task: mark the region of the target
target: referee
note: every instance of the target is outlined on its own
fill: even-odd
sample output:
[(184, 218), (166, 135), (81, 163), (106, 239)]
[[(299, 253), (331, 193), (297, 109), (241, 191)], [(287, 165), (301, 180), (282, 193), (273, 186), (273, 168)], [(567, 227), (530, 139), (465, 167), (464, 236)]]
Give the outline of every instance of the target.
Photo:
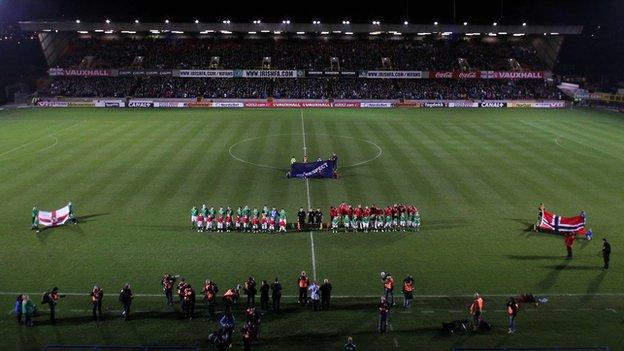
[(609, 267), (610, 258), (611, 250), (611, 246), (609, 242), (608, 242), (606, 238), (603, 238), (602, 254), (604, 263), (603, 268), (603, 270), (607, 270)]

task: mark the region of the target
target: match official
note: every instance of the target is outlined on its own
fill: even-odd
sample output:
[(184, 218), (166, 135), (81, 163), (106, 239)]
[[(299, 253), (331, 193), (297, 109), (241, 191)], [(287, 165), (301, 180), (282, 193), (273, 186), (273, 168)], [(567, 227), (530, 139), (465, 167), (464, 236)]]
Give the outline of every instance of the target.
[(609, 267), (611, 250), (611, 246), (609, 242), (608, 242), (606, 238), (603, 238), (602, 254), (604, 263), (603, 268), (603, 270), (607, 270)]

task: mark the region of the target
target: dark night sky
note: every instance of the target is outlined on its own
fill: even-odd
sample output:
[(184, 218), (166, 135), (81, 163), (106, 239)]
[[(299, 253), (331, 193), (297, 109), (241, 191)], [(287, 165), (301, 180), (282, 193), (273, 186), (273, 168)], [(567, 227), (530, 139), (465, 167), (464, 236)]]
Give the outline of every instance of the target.
[[(143, 21), (161, 21), (168, 18), (174, 21), (186, 22), (198, 19), (207, 22), (228, 18), (235, 22), (249, 22), (258, 17), (266, 22), (277, 21), (288, 18), (294, 21), (309, 21), (319, 19), (325, 22), (337, 22), (348, 19), (354, 22), (369, 22), (374, 19), (387, 22), (401, 22), (407, 18), (414, 23), (429, 23), (435, 20), (445, 23), (453, 22), (453, 0), (393, 0), (377, 1), (364, 5), (365, 1), (316, 0), (312, 1), (286, 1), (282, 0), (268, 1), (226, 1), (210, 0), (198, 1), (180, 0), (174, 1), (114, 0), (0, 0), (0, 22), (14, 22), (18, 20), (50, 19), (57, 20), (72, 20), (79, 18), (84, 21), (103, 21), (106, 17), (116, 21), (130, 21), (138, 18)], [(612, 15), (624, 13), (624, 1), (616, 0), (455, 0), (455, 22), (488, 23), (495, 21), (506, 23), (526, 22), (544, 24), (564, 24), (605, 25), (612, 22), (622, 23), (622, 19)]]

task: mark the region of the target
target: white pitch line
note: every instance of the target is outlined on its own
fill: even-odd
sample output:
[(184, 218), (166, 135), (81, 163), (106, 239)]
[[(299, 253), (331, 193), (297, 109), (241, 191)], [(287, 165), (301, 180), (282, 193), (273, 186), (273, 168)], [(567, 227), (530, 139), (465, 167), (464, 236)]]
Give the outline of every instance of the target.
[[(313, 279), (317, 281), (315, 252), (314, 237), (313, 231), (310, 231), (309, 234), (310, 238), (310, 242), (312, 263), (312, 267)], [(307, 155), (307, 147), (305, 133), (305, 125), (304, 121), (303, 110), (300, 110), (302, 134), (303, 143), (304, 159)], [(305, 178), (307, 198), (308, 210), (311, 209), (311, 198), (310, 193), (309, 182), (308, 178)]]
[(77, 123), (62, 129), (54, 132), (48, 135), (32, 140), (31, 141), (11, 149), (2, 153), (0, 153), (0, 157), (4, 156), (10, 153), (21, 149), (36, 142), (45, 138), (52, 137), (56, 134), (74, 127), (80, 124), (82, 122)]

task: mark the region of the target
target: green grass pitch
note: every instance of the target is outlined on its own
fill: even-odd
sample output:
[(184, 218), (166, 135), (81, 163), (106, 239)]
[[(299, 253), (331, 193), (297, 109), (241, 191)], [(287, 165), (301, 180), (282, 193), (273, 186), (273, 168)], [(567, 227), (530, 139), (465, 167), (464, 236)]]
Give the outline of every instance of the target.
[[(186, 345), (208, 348), (206, 337), (216, 326), (200, 317), (184, 322), (177, 309), (165, 306), (159, 283), (163, 272), (182, 274), (197, 288), (206, 277), (215, 280), (223, 291), (253, 274), (258, 280), (280, 278), (285, 286), (285, 314), (268, 314), (263, 321), (263, 341), (254, 346), (259, 350), (337, 350), (351, 334), (361, 350), (447, 350), (457, 347), (560, 346), (609, 346), (614, 350), (624, 349), (623, 319), (622, 216), (624, 212), (624, 119), (618, 114), (583, 110), (490, 109), (302, 110), (222, 110), (21, 109), (0, 112), (0, 329), (0, 349), (39, 350), (47, 344)], [(354, 204), (414, 203), (421, 209), (422, 230), (418, 233), (329, 234), (325, 232), (270, 235), (196, 233), (189, 228), (189, 210), (192, 205), (285, 207), (292, 222), (299, 207), (308, 205), (307, 182), (284, 177), (291, 154), (300, 159), (303, 153), (303, 127), (309, 158), (338, 153), (342, 167), (340, 180), (309, 180), (309, 201), (326, 213), (329, 206), (344, 201)], [(91, 323), (89, 296), (68, 295), (58, 306), (58, 326), (47, 325), (46, 307), (41, 307), (38, 327), (18, 327), (11, 312), (16, 292), (32, 293), (38, 303), (42, 292), (57, 285), (62, 292), (87, 294), (94, 282), (105, 288), (104, 306), (110, 310), (104, 324)], [(535, 221), (537, 205), (543, 200), (550, 211), (569, 216), (585, 209), (596, 236), (593, 242), (577, 241), (574, 260), (566, 260), (562, 237), (525, 231)], [(390, 271), (398, 281), (410, 273), (416, 278), (416, 298), (411, 312), (392, 311), (392, 331), (386, 335), (376, 334), (376, 297), (382, 293), (379, 271)], [(318, 313), (295, 306), (296, 280), (301, 269), (334, 282), (334, 310)], [(441, 335), (440, 323), (468, 317), (466, 308), (474, 291), (486, 297), (486, 317), (496, 328), (486, 334)], [(72, 200), (82, 223), (33, 234), (29, 229), (30, 208), (55, 209)], [(524, 306), (518, 318), (516, 335), (506, 335), (505, 297), (526, 292), (550, 297), (549, 303), (539, 307)], [(138, 296), (134, 302), (135, 319), (125, 323), (118, 320), (118, 292), (124, 282), (131, 282)], [(613, 244), (612, 269), (601, 272), (600, 238), (606, 235)], [(234, 349), (241, 349), (240, 332), (236, 332)], [(237, 308), (238, 330), (242, 316)]]

